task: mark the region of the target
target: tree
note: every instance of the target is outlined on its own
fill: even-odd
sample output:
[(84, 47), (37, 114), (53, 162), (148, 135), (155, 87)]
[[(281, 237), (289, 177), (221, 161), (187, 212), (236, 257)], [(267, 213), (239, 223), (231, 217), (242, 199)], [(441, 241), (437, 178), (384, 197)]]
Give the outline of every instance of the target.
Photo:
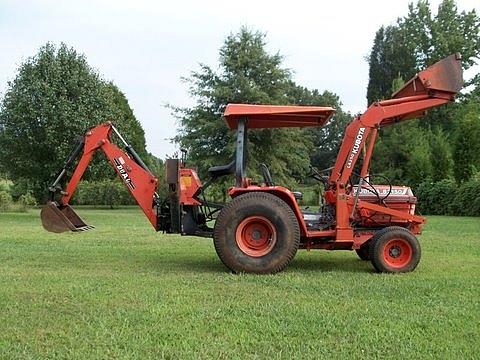
[(342, 110), (342, 103), (337, 95), (327, 90), (321, 93), (316, 89), (311, 90), (305, 87), (299, 86), (292, 82), (287, 94), (290, 103), (301, 105), (322, 106), (330, 106), (337, 110), (326, 125), (322, 127), (306, 128), (303, 131), (306, 137), (309, 137), (313, 143), (314, 149), (310, 156), (311, 164), (320, 169), (328, 168), (333, 165), (343, 138), (345, 128), (352, 116)]
[(453, 156), (454, 164), (454, 175), (457, 182), (464, 182), (469, 180), (476, 171), (480, 169), (480, 159), (478, 155), (480, 151), (480, 102), (471, 101), (464, 106), (458, 113), (458, 124), (455, 135)]
[(404, 122), (386, 129), (382, 129), (373, 154), (372, 165), (372, 173), (386, 176), (393, 183), (403, 183), (414, 187), (432, 176), (431, 151), (429, 143), (429, 131), (422, 128), (417, 122)]
[(476, 64), (480, 54), (480, 19), (475, 10), (458, 12), (458, 10), (454, 0), (445, 0), (439, 5), (437, 14), (431, 22), (431, 32), (429, 48), (430, 52), (426, 62), (420, 65), (428, 66), (442, 58), (456, 52), (462, 53), (462, 65), (465, 70)]
[[(16, 78), (10, 82), (1, 106), (0, 117), (0, 164), (10, 179), (32, 190), (39, 200), (45, 196), (47, 185), (61, 168), (65, 159), (76, 141), (77, 137), (90, 127), (110, 119), (114, 122), (140, 154), (145, 154), (145, 140), (143, 130), (133, 114), (124, 95), (113, 83), (104, 81), (88, 64), (85, 57), (63, 43), (57, 48), (51, 44), (45, 44), (36, 55), (28, 59), (20, 66)], [(86, 178), (96, 179), (113, 175), (111, 168), (96, 158), (89, 171), (85, 174)]]
[(165, 166), (164, 162), (159, 158), (150, 153), (148, 153), (145, 159), (145, 161), (149, 169), (152, 173), (158, 179), (158, 183), (157, 192), (160, 196), (162, 198), (166, 197), (168, 192), (168, 185), (166, 181), (166, 177)]
[(435, 182), (451, 178), (453, 166), (452, 153), (448, 140), (444, 132), (437, 128), (432, 135), (430, 143), (431, 153), (432, 175), (432, 180)]
[[(219, 67), (218, 72), (204, 64), (200, 64), (200, 70), (192, 73), (186, 80), (190, 87), (190, 93), (198, 100), (193, 108), (173, 108), (173, 113), (179, 118), (180, 128), (176, 140), (183, 147), (189, 150), (189, 160), (198, 165), (201, 176), (205, 176), (209, 166), (230, 163), (234, 153), (234, 132), (228, 129), (222, 117), (226, 104), (233, 103), (266, 104), (316, 103), (324, 99), (318, 92), (299, 87), (291, 80), (291, 72), (282, 66), (282, 57), (279, 53), (271, 54), (266, 51), (265, 34), (242, 27), (238, 33), (228, 36), (220, 50)], [(264, 129), (249, 131), (248, 150), (248, 174), (258, 178), (259, 163), (267, 163), (277, 183), (290, 184), (295, 174), (304, 174), (310, 162), (309, 156), (313, 149), (313, 136), (299, 129)]]
[(405, 32), (402, 28), (395, 26), (382, 27), (376, 33), (373, 46), (369, 58), (369, 81), (367, 89), (367, 99), (369, 105), (375, 101), (390, 98), (393, 88), (399, 83), (410, 78), (415, 74), (416, 68), (416, 60), (413, 54), (413, 46), (407, 40)]

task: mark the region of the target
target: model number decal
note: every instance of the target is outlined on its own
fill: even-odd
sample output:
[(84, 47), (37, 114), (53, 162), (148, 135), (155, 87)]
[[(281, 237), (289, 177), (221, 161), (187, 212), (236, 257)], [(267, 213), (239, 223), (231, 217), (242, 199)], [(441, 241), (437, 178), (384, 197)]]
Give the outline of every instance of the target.
[(360, 145), (362, 142), (365, 131), (364, 127), (359, 128), (359, 129), (357, 134), (355, 140), (353, 147), (348, 158), (346, 167), (351, 169), (353, 162), (353, 160), (358, 153), (359, 149), (360, 149)]
[(116, 159), (118, 158), (114, 158), (114, 162), (118, 172), (126, 184), (133, 190), (135, 189), (135, 186), (133, 182), (129, 176), (123, 165), (125, 162), (122, 158)]

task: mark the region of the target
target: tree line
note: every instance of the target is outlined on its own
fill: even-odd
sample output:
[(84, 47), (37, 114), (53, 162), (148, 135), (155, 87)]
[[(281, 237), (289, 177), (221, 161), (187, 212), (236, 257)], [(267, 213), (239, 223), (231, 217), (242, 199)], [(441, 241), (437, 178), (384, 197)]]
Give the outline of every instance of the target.
[[(222, 117), (226, 103), (321, 105), (334, 107), (337, 111), (331, 121), (323, 128), (254, 130), (249, 133), (248, 173), (252, 177), (259, 179), (259, 163), (267, 163), (277, 183), (292, 186), (303, 182), (310, 165), (321, 169), (330, 167), (335, 159), (346, 126), (352, 115), (343, 110), (339, 95), (327, 90), (309, 89), (295, 82), (292, 70), (284, 67), (282, 54), (268, 52), (266, 34), (242, 26), (239, 31), (228, 35), (219, 50), (218, 67), (202, 64), (185, 79), (190, 94), (196, 101), (194, 106), (187, 108), (171, 106), (172, 114), (178, 119), (179, 130), (174, 140), (188, 151), (188, 161), (198, 167), (201, 177), (206, 178), (209, 166), (229, 163), (234, 155), (234, 132), (228, 129)], [(163, 162), (146, 151), (144, 131), (132, 111), (124, 94), (110, 81), (105, 80), (89, 66), (85, 57), (66, 45), (47, 44), (21, 65), (15, 79), (9, 83), (0, 108), (0, 176), (14, 181), (15, 194), (31, 192), (39, 201), (43, 200), (47, 186), (61, 167), (76, 137), (89, 127), (112, 119), (157, 175), (163, 179)], [(480, 148), (480, 77), (478, 73), (471, 80), (456, 102), (432, 111), (421, 121), (410, 121), (381, 131), (372, 162), (372, 172), (388, 176), (393, 183), (403, 183), (418, 189), (426, 184), (443, 181), (466, 182), (479, 177), (480, 157), (476, 156)], [(418, 71), (455, 52), (462, 52), (464, 70), (474, 66), (480, 55), (479, 18), (474, 10), (459, 12), (453, 0), (443, 0), (435, 16), (427, 0), (409, 4), (408, 14), (391, 25), (382, 27), (377, 30), (368, 59), (369, 75), (366, 104), (387, 98)], [(116, 175), (99, 155), (84, 177), (90, 183), (84, 188), (96, 188), (90, 182), (109, 180)], [(231, 179), (212, 189), (220, 195)], [(109, 190), (103, 181), (101, 189)], [(84, 190), (82, 199), (89, 198)]]

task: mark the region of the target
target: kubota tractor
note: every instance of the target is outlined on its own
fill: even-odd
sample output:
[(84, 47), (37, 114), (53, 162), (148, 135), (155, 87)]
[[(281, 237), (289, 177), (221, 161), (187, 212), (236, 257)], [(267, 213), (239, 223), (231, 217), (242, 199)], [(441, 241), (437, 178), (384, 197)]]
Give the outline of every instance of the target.
[[(224, 114), (227, 125), (237, 131), (236, 150), (231, 164), (209, 168), (210, 178), (202, 183), (194, 169), (187, 167), (182, 159), (167, 159), (166, 167), (169, 196), (161, 200), (156, 192), (157, 180), (137, 154), (110, 122), (95, 127), (87, 131), (70, 155), (63, 168), (50, 188), (50, 202), (42, 209), (41, 216), (44, 228), (51, 232), (81, 231), (90, 229), (68, 204), (95, 151), (102, 150), (156, 231), (213, 238), (215, 249), (222, 262), (234, 272), (271, 273), (283, 270), (300, 249), (355, 250), (361, 259), (370, 261), (378, 272), (409, 272), (417, 267), (421, 254), (420, 245), (415, 235), (419, 234), (426, 219), (415, 214), (416, 199), (409, 187), (374, 184), (369, 174), (370, 161), (379, 129), (412, 118), (419, 118), (428, 109), (453, 101), (463, 82), (460, 55), (454, 54), (423, 70), (410, 80), (388, 100), (373, 103), (364, 113), (355, 117), (348, 125), (334, 166), (327, 173), (313, 170), (312, 177), (324, 183), (323, 200), (318, 211), (303, 211), (298, 204), (299, 194), (276, 184), (266, 164), (261, 164), (262, 180), (255, 181), (246, 175), (247, 135), (249, 129), (324, 126), (335, 111), (331, 107), (228, 104)], [(209, 186), (221, 177), (234, 175), (235, 183), (228, 191), (231, 201), (226, 204), (214, 204), (205, 199), (205, 193)], [(61, 190), (60, 184), (68, 169), (82, 153), (65, 190)], [(114, 133), (123, 145), (123, 150), (112, 141)], [(213, 228), (208, 226), (211, 220), (216, 220)]]

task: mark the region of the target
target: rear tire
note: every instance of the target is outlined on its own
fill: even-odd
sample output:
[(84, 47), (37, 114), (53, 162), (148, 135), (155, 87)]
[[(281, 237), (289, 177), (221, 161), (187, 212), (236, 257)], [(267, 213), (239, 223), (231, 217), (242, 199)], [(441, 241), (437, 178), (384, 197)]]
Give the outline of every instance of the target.
[(223, 263), (231, 270), (236, 273), (256, 273), (260, 274), (275, 273), (283, 270), (295, 256), (300, 240), (300, 231), (298, 222), (292, 210), (283, 200), (269, 193), (253, 192), (238, 196), (222, 209), (216, 221), (214, 231), (214, 244), (216, 252)]
[(396, 226), (392, 226), (381, 230), (372, 240), (370, 247), (370, 256), (372, 264), (378, 272), (395, 273), (400, 273), (413, 271), (417, 266), (421, 257), (421, 250), (419, 241), (408, 229)]

